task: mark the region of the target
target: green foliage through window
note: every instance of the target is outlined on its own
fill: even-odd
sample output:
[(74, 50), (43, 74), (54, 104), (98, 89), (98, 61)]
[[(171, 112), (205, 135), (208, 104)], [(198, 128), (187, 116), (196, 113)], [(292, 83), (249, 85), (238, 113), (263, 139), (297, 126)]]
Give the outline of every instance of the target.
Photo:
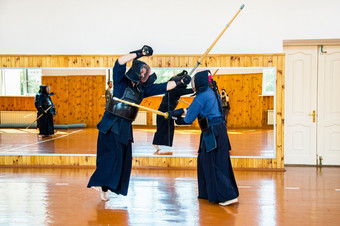
[(42, 71), (41, 69), (0, 69), (0, 95), (7, 96), (33, 96), (39, 91), (39, 87), (41, 83), (41, 79)]
[(275, 95), (276, 76), (276, 72), (275, 68), (264, 68), (263, 71), (263, 78), (262, 91), (262, 95), (267, 96), (271, 96)]

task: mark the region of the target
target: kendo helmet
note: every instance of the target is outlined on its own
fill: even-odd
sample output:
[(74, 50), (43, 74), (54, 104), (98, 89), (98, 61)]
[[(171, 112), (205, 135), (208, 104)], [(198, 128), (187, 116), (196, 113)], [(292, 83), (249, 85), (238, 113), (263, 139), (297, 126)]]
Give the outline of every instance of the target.
[(134, 60), (130, 69), (126, 72), (125, 76), (130, 80), (136, 83), (145, 83), (148, 79), (149, 78), (151, 69), (150, 68), (145, 62), (137, 60)]
[(206, 90), (209, 86), (209, 80), (210, 70), (205, 70), (200, 72), (199, 72), (195, 74), (191, 81), (191, 84), (194, 91), (196, 91), (196, 95), (197, 94)]
[(39, 93), (48, 94), (49, 92), (49, 87), (46, 85), (40, 85), (40, 88)]

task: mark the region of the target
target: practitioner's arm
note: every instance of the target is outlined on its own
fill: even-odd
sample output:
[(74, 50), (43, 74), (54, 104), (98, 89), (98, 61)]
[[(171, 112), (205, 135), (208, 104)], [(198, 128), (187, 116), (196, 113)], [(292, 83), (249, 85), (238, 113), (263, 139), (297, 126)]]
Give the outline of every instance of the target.
[(128, 54), (123, 56), (119, 58), (118, 59), (118, 63), (121, 65), (123, 65), (133, 60), (137, 57), (137, 54), (135, 53), (130, 53)]
[(167, 84), (166, 90), (168, 91), (174, 89), (177, 85), (175, 81), (169, 81)]
[(144, 45), (141, 49), (130, 52), (130, 53), (119, 58), (118, 59), (118, 63), (121, 65), (123, 65), (135, 59), (137, 59), (143, 56), (151, 56), (153, 54), (153, 50), (150, 46)]

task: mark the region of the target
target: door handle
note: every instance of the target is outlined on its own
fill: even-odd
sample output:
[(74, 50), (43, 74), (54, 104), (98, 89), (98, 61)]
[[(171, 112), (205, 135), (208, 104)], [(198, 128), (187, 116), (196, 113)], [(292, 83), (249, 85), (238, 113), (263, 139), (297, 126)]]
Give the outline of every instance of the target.
[(313, 123), (315, 123), (315, 118), (316, 114), (314, 109), (313, 112), (314, 113), (310, 113), (307, 115), (312, 116), (313, 116)]

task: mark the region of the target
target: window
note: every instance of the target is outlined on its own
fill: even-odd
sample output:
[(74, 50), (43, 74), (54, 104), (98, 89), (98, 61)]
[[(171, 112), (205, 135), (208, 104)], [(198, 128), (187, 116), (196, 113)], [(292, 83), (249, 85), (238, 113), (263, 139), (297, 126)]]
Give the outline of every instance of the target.
[(41, 83), (41, 79), (42, 71), (41, 69), (0, 69), (0, 95), (7, 96), (33, 96), (39, 91), (39, 87)]
[(262, 90), (262, 96), (274, 96), (275, 94), (276, 76), (276, 72), (275, 68), (263, 68), (263, 73)]
[[(184, 70), (185, 70), (189, 73), (192, 69), (193, 68), (158, 68), (152, 67), (151, 69), (151, 73), (155, 73), (157, 75), (157, 79), (155, 83), (163, 83), (169, 81), (170, 78), (180, 73)], [(108, 78), (112, 79), (112, 69), (108, 69), (106, 75), (106, 83), (108, 80)], [(188, 84), (188, 88), (191, 88), (191, 84)], [(127, 70), (128, 72), (129, 68), (127, 68)], [(194, 74), (197, 72), (195, 71), (193, 74)]]
[[(157, 77), (156, 83), (161, 83), (169, 81), (170, 78), (180, 73), (184, 70), (185, 70), (189, 73), (192, 69), (193, 68), (152, 68), (152, 72), (156, 73)], [(188, 88), (191, 88), (191, 84), (188, 84)], [(195, 72), (194, 73), (195, 75)]]

